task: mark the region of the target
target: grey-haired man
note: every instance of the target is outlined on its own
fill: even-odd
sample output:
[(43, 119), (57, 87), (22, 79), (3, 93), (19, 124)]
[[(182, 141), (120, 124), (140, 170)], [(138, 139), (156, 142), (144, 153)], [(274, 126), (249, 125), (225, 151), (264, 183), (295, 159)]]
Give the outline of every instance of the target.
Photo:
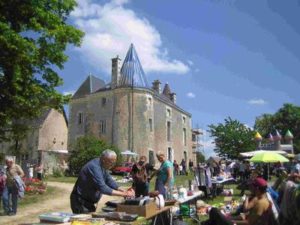
[(17, 213), (18, 195), (18, 188), (15, 183), (15, 177), (18, 176), (21, 178), (24, 176), (24, 172), (20, 166), (14, 163), (14, 158), (12, 157), (6, 157), (6, 160), (5, 160), (7, 168), (6, 169), (6, 176), (7, 176), (5, 188), (4, 188), (2, 196), (3, 200), (3, 207), (6, 214), (11, 216), (16, 214)]
[(96, 208), (96, 205), (101, 198), (102, 194), (120, 196), (126, 197), (130, 197), (134, 196), (134, 191), (124, 191), (118, 187), (116, 183), (109, 174), (107, 170), (113, 167), (117, 160), (117, 156), (115, 152), (108, 149), (103, 151), (100, 158), (96, 158), (91, 160), (83, 166), (81, 170), (70, 197), (71, 203), (71, 208), (73, 212), (78, 214), (91, 212), (95, 212)]

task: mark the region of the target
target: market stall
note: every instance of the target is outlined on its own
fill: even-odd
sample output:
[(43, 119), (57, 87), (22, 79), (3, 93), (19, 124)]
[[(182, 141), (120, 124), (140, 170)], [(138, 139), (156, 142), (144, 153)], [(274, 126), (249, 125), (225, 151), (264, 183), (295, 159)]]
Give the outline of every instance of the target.
[[(102, 209), (102, 211), (88, 214), (77, 214), (61, 212), (50, 212), (39, 215), (40, 223), (35, 223), (19, 224), (22, 225), (51, 225), (55, 224), (64, 225), (114, 225), (119, 224), (126, 225), (132, 225), (149, 223), (154, 224), (172, 224), (173, 219), (173, 215), (178, 215), (183, 213), (178, 211), (180, 210), (180, 205), (187, 204), (189, 205), (188, 216), (192, 216), (192, 208), (194, 208), (194, 216), (196, 211), (196, 202), (204, 193), (200, 191), (193, 191), (181, 187), (180, 192), (174, 191), (171, 199), (164, 200), (164, 198), (160, 195), (153, 197), (149, 197), (149, 196), (131, 199), (113, 200), (108, 201)], [(200, 221), (198, 217), (193, 217), (197, 219), (198, 223)], [(190, 207), (193, 202), (195, 207)]]

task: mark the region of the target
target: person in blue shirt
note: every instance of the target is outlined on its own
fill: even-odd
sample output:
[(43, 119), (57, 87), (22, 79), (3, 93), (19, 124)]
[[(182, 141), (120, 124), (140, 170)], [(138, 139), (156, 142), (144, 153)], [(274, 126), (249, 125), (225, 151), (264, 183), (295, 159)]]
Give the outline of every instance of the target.
[(117, 159), (117, 155), (114, 151), (107, 149), (102, 152), (100, 158), (96, 158), (91, 160), (83, 166), (79, 174), (79, 176), (75, 184), (72, 192), (70, 198), (71, 207), (72, 211), (76, 214), (87, 213), (96, 211), (96, 206), (98, 202), (101, 198), (102, 194), (127, 197), (132, 197), (135, 195), (133, 190), (129, 190), (125, 191), (119, 188), (115, 181), (111, 177), (107, 170), (113, 167)]
[(173, 184), (174, 184), (173, 169), (173, 163), (166, 159), (165, 154), (162, 152), (158, 152), (156, 156), (161, 165), (158, 171), (156, 172), (157, 176), (155, 184), (155, 190), (157, 191), (164, 196), (165, 199), (168, 189), (172, 188)]

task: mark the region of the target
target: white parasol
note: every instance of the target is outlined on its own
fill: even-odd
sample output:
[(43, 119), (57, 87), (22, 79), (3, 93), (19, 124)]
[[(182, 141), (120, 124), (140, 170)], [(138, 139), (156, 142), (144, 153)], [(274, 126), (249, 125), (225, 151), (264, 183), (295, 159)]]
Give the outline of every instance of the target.
[(121, 155), (133, 156), (137, 156), (138, 154), (129, 150), (124, 150), (126, 151), (121, 152)]

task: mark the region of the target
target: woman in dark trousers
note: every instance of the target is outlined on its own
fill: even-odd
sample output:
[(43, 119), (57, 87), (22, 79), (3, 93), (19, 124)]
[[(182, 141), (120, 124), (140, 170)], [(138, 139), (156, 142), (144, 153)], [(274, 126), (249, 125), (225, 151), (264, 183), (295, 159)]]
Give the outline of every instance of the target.
[(133, 180), (133, 187), (135, 191), (135, 197), (146, 196), (148, 195), (149, 191), (149, 177), (150, 171), (154, 171), (153, 166), (146, 162), (147, 159), (146, 156), (141, 156), (139, 162), (138, 161), (135, 165), (134, 163), (131, 173)]

